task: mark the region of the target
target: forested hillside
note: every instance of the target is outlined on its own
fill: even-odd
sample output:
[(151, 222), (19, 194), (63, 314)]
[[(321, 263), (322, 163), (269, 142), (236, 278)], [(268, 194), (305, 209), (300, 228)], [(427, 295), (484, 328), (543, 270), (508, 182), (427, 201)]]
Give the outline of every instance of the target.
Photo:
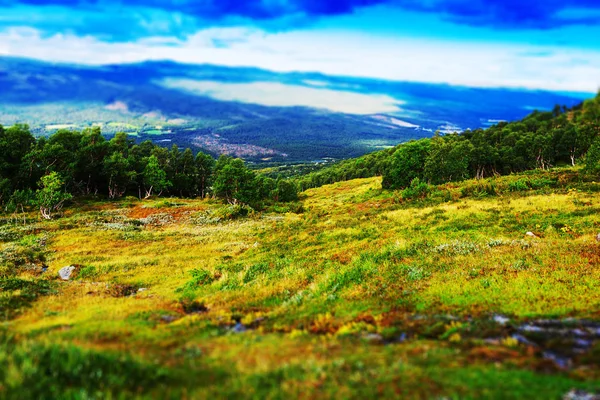
[(394, 189), (406, 188), (414, 179), (433, 184), (472, 178), (481, 178), (518, 172), (537, 168), (544, 169), (559, 165), (574, 165), (583, 158), (600, 136), (600, 94), (571, 109), (557, 106), (550, 112), (534, 112), (522, 120), (514, 122), (503, 122), (486, 129), (468, 130), (461, 133), (442, 135), (436, 134), (433, 138), (414, 141), (399, 145), (394, 148), (377, 152), (355, 159), (344, 161), (297, 179), (301, 188), (305, 189), (339, 181), (383, 175), (383, 187)]

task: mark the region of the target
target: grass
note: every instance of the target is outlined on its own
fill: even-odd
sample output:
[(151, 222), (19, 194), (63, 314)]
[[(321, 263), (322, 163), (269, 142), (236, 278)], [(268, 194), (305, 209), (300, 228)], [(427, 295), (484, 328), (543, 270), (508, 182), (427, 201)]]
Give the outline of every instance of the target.
[[(0, 396), (54, 398), (209, 398), (282, 398), (286, 397), (353, 398), (402, 396), (413, 398), (559, 398), (571, 388), (598, 389), (600, 376), (597, 364), (600, 345), (575, 358), (571, 369), (563, 370), (542, 357), (541, 351), (510, 338), (519, 323), (536, 318), (572, 318), (599, 319), (600, 244), (594, 240), (600, 229), (598, 186), (573, 170), (560, 170), (430, 187), (425, 195), (403, 198), (402, 193), (381, 191), (379, 177), (344, 182), (304, 192), (299, 206), (240, 216), (211, 201), (164, 199), (141, 202), (84, 202), (71, 206), (61, 219), (40, 223), (32, 213), (24, 225), (7, 219), (2, 229), (2, 277), (0, 303), (7, 311), (0, 357), (7, 367), (0, 375)], [(55, 279), (59, 268), (76, 264), (76, 277), (66, 282)], [(506, 327), (493, 323), (492, 315), (503, 314), (512, 320)], [(44, 263), (49, 268), (44, 274), (37, 268)]]

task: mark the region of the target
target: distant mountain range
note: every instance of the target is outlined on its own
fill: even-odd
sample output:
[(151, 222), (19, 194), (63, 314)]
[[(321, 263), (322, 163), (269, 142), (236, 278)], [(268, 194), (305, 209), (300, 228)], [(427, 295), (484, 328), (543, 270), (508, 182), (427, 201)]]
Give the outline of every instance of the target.
[(535, 109), (546, 110), (557, 104), (572, 106), (593, 94), (457, 87), (448, 85), (388, 81), (360, 78), (326, 76), (318, 73), (278, 73), (252, 68), (233, 68), (209, 65), (188, 65), (169, 62), (151, 62), (123, 65), (91, 66), (45, 63), (26, 59), (0, 58), (0, 124), (28, 123), (36, 135), (45, 135), (60, 129), (79, 129), (99, 125), (108, 136), (125, 130), (139, 140), (151, 139), (157, 143), (196, 148), (215, 154), (226, 153), (258, 162), (300, 162), (353, 157), (405, 141), (430, 136), (437, 130), (448, 132), (488, 126), (502, 120), (520, 119)]

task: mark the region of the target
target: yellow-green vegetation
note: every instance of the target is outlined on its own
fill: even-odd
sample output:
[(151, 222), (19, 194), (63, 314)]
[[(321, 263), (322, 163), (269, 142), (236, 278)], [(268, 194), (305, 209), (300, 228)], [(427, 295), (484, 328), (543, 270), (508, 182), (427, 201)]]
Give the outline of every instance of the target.
[[(56, 220), (40, 221), (34, 213), (6, 217), (0, 231), (2, 250), (0, 305), (2, 310), (0, 398), (367, 398), (371, 397), (440, 398), (558, 398), (573, 388), (592, 390), (600, 383), (600, 344), (593, 335), (578, 335), (587, 345), (573, 343), (569, 329), (591, 332), (600, 316), (600, 241), (600, 185), (572, 168), (417, 188), (396, 192), (381, 190), (381, 178), (358, 179), (306, 191), (297, 203), (275, 206), (263, 212), (238, 217), (240, 209), (208, 200), (165, 199), (141, 201), (130, 198), (111, 203), (79, 200)], [(523, 327), (558, 326), (567, 337), (540, 338), (540, 330)], [(67, 282), (58, 278), (59, 269), (72, 265), (76, 270)]]

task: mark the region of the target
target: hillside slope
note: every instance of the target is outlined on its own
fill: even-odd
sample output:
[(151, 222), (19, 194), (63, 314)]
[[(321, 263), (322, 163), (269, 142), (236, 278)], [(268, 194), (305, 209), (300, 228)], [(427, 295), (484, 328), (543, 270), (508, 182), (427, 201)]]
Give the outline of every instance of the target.
[[(140, 202), (129, 199), (114, 203), (81, 202), (70, 208), (61, 220), (38, 222), (33, 215), (6, 217), (2, 229), (2, 310), (6, 320), (0, 354), (5, 369), (0, 372), (0, 395), (8, 398), (68, 396), (121, 395), (125, 397), (198, 398), (354, 398), (403, 396), (409, 398), (558, 398), (573, 388), (593, 390), (600, 380), (599, 360), (600, 292), (596, 289), (600, 278), (600, 197), (600, 184), (571, 168), (441, 185), (413, 201), (381, 188), (381, 178), (358, 179), (306, 191), (292, 214), (289, 206), (274, 207), (271, 211), (236, 220), (224, 219), (223, 205), (207, 201), (173, 199)], [(74, 274), (68, 282), (57, 279), (59, 269), (74, 265)]]
[[(457, 134), (435, 135), (432, 140), (427, 138), (407, 143), (321, 168), (304, 176), (297, 176), (298, 185), (304, 189), (346, 180), (376, 176), (383, 176), (383, 184), (385, 188), (400, 189), (409, 186), (414, 179), (434, 184), (471, 178), (481, 178), (540, 168), (545, 169), (558, 165), (574, 165), (581, 162), (589, 149), (595, 142), (600, 143), (600, 92), (595, 98), (591, 98), (571, 108), (557, 106), (550, 112), (534, 112), (519, 121), (501, 122), (485, 129), (467, 130)], [(301, 175), (302, 170), (294, 167), (269, 173), (285, 175)]]

